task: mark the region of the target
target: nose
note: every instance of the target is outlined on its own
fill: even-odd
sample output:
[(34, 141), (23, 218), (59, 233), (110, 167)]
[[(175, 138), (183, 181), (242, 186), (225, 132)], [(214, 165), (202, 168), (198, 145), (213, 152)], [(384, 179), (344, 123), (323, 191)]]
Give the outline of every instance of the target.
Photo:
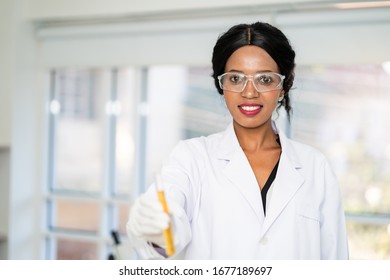
[(246, 83), (245, 84), (244, 88), (241, 94), (242, 97), (249, 99), (255, 98), (259, 97), (259, 93), (258, 92), (254, 86), (254, 84), (253, 79), (247, 79)]

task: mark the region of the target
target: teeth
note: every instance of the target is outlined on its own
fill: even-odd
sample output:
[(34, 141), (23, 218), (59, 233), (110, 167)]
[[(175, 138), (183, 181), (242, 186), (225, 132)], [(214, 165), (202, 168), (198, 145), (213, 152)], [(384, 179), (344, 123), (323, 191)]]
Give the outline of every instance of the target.
[(257, 110), (261, 107), (259, 106), (242, 106), (241, 108), (246, 111), (252, 111)]

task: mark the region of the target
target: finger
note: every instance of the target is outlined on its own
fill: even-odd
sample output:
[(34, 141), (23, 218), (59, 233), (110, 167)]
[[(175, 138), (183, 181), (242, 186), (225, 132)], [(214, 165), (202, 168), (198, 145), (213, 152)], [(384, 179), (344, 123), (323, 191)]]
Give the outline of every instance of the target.
[(141, 198), (140, 198), (136, 200), (129, 213), (129, 217), (132, 218), (140, 216), (146, 218), (151, 218), (154, 216), (158, 215), (159, 213), (163, 213), (163, 209), (157, 205), (156, 207), (150, 206), (150, 203), (144, 203), (143, 199)]
[(128, 222), (127, 227), (129, 231), (133, 233), (134, 236), (141, 237), (145, 235), (156, 234), (161, 234), (162, 232), (162, 228), (154, 223), (149, 223), (142, 220), (143, 219), (139, 220), (138, 218), (133, 218)]
[(161, 230), (165, 229), (169, 226), (170, 220), (170, 218), (166, 213), (162, 212), (152, 216), (137, 215), (134, 220), (135, 220), (138, 225), (143, 226), (153, 227)]
[(164, 209), (154, 208), (156, 209), (150, 208), (140, 207), (137, 212), (136, 215), (138, 216), (142, 216), (143, 218), (152, 220), (157, 219), (167, 219), (165, 218), (166, 216), (170, 217), (162, 210)]
[(157, 194), (156, 195), (152, 195), (144, 196), (139, 199), (139, 204), (140, 204), (142, 208), (156, 211), (160, 211), (160, 212), (164, 211), (162, 205), (158, 199)]
[(134, 232), (137, 237), (141, 237), (153, 235), (161, 235), (163, 234), (163, 230), (161, 228), (157, 228), (153, 226), (147, 225), (141, 225), (139, 224), (135, 226), (135, 228)]
[(138, 236), (140, 235), (161, 234), (162, 234), (163, 230), (167, 228), (169, 225), (169, 223), (167, 223), (161, 220), (152, 220), (154, 221), (143, 219), (136, 219), (132, 225), (133, 231), (134, 232), (136, 232)]

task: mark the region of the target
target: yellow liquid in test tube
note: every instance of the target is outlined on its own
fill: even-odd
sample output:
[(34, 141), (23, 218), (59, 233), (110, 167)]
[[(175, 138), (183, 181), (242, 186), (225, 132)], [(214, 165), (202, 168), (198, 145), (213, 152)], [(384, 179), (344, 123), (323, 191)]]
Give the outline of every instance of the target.
[[(169, 225), (169, 227), (163, 231), (163, 235), (165, 243), (165, 247), (166, 253), (168, 256), (172, 256), (175, 252), (174, 244), (173, 239), (171, 227), (171, 225)], [(169, 213), (167, 203), (165, 197), (164, 191), (163, 191), (161, 178), (159, 174), (157, 174), (156, 177), (156, 182), (157, 192), (158, 198), (163, 207), (164, 212), (168, 214)]]

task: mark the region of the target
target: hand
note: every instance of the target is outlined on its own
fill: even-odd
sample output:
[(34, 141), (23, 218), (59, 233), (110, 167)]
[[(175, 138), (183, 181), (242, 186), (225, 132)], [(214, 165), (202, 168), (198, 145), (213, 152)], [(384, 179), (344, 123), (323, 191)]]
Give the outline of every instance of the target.
[(127, 231), (137, 238), (140, 238), (153, 243), (160, 247), (165, 248), (164, 240), (163, 235), (163, 230), (169, 227), (170, 222), (170, 218), (168, 214), (164, 212), (161, 204), (158, 200), (157, 194), (153, 195), (154, 194), (145, 194), (137, 198), (130, 210), (129, 219), (127, 226)]

